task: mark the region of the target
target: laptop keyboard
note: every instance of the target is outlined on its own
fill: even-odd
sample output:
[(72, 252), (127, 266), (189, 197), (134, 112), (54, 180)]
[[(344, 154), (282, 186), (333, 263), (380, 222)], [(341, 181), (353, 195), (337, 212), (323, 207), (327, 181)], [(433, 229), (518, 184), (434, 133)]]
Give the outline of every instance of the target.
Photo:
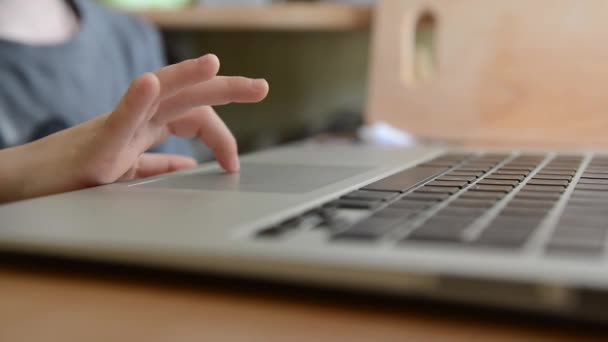
[[(522, 250), (531, 239), (536, 239), (543, 253), (548, 255), (598, 257), (604, 253), (608, 228), (608, 156), (587, 157), (579, 155), (523, 154), (446, 154), (372, 183), (297, 217), (257, 232), (259, 238), (282, 238), (299, 229), (326, 228), (330, 243), (394, 241), (397, 246), (406, 246), (410, 244), (446, 244), (471, 248), (489, 248), (505, 250)], [(341, 214), (346, 212), (361, 213), (355, 222), (341, 219)]]

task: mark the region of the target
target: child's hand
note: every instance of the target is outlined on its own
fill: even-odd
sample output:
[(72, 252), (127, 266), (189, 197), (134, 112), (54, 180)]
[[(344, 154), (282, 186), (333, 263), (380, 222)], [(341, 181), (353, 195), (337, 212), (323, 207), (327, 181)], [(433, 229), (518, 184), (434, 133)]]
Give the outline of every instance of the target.
[[(29, 144), (0, 152), (0, 201), (20, 199), (73, 190), (81, 188), (144, 177), (194, 167), (196, 163), (194, 159), (181, 156), (143, 153), (150, 148), (163, 142), (171, 135), (183, 137), (198, 137), (212, 149), (220, 165), (229, 172), (236, 172), (239, 168), (236, 142), (232, 134), (215, 112), (211, 106), (227, 104), (233, 102), (258, 102), (265, 98), (269, 87), (265, 80), (255, 80), (239, 77), (226, 77), (216, 76), (219, 68), (219, 60), (213, 54), (166, 67), (154, 73), (146, 74), (134, 81), (115, 110), (83, 124), (57, 133)], [(10, 179), (10, 184), (2, 184)]]

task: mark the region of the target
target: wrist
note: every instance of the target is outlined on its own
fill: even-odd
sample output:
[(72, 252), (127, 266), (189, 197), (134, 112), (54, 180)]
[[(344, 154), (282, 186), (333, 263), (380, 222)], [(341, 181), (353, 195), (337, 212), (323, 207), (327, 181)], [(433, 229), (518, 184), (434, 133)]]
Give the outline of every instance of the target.
[(85, 187), (80, 172), (84, 166), (79, 160), (86, 150), (70, 132), (75, 130), (76, 128), (62, 131), (25, 145), (21, 146), (22, 150), (18, 152), (24, 156), (23, 166), (21, 171), (24, 176), (21, 189), (22, 199), (50, 195), (70, 191)]

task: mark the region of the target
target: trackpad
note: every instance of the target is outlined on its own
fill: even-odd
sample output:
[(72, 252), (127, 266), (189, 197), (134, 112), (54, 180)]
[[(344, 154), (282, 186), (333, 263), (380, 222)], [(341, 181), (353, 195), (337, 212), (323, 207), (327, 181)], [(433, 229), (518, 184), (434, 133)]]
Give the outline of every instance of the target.
[(225, 191), (252, 192), (285, 193), (300, 193), (309, 192), (370, 170), (368, 167), (321, 166), (286, 164), (253, 163), (245, 162), (241, 166), (241, 171), (236, 174), (228, 174), (219, 170), (182, 175), (136, 185), (146, 187), (179, 189)]

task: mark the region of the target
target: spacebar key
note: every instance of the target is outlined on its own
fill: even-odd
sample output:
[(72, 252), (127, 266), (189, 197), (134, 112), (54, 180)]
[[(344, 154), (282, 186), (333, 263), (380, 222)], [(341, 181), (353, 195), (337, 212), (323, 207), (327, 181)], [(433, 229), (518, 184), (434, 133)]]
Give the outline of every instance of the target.
[(398, 191), (403, 192), (425, 181), (430, 179), (447, 170), (447, 168), (441, 167), (414, 167), (397, 173), (385, 178), (368, 185), (362, 188), (363, 190), (386, 191)]

